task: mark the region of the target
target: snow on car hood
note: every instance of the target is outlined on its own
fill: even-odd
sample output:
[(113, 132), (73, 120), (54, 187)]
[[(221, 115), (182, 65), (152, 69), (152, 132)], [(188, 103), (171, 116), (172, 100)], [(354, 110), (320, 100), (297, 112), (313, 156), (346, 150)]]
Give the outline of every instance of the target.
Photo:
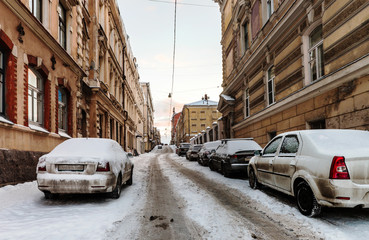
[[(317, 151), (323, 154), (335, 156), (356, 157), (360, 157), (369, 156), (369, 131), (351, 130), (310, 130), (308, 131), (301, 131), (301, 135), (304, 141), (309, 142), (315, 149)], [(305, 148), (306, 151), (312, 151), (309, 148)]]
[(39, 161), (38, 166), (44, 166), (48, 163), (51, 164), (62, 163), (60, 162), (73, 164), (78, 163), (99, 163), (105, 164), (109, 162), (112, 172), (117, 175), (122, 167), (122, 163), (125, 163), (130, 161), (120, 145), (115, 141), (110, 139), (92, 138), (74, 138), (65, 141), (57, 146), (49, 153), (40, 157)]

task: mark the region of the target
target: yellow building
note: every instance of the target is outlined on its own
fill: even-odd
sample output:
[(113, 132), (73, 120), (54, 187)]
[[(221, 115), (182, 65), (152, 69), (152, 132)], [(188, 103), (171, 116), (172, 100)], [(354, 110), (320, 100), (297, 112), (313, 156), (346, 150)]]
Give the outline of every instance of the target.
[(311, 1), (295, 0), (214, 0), (219, 4), (222, 17), (223, 90), (218, 108), (222, 114), (227, 137), (253, 137), (259, 144), (264, 145), (277, 134), (292, 130), (323, 128), (369, 129), (369, 44), (367, 32), (369, 28), (369, 2), (356, 0), (317, 0)]
[(217, 109), (217, 102), (204, 99), (199, 101), (183, 105), (182, 113), (179, 119), (177, 124), (176, 137), (176, 141), (175, 141), (177, 145), (182, 142), (190, 142), (190, 139), (203, 131), (205, 131), (207, 127), (211, 127), (213, 123), (217, 121), (221, 117), (221, 113)]

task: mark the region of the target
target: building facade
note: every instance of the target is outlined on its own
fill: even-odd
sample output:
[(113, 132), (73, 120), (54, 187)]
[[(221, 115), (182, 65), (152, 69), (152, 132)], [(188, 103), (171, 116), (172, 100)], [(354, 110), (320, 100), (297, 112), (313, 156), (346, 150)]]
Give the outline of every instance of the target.
[(369, 2), (357, 0), (317, 0), (311, 1), (295, 0), (214, 0), (219, 4), (222, 18), (223, 88), (218, 108), (223, 115), (223, 123), (226, 130), (226, 137), (253, 137), (259, 144), (264, 145), (277, 134), (292, 130), (326, 128), (369, 129), (369, 103), (369, 41), (366, 33), (369, 26)]
[(151, 151), (151, 149), (155, 146), (154, 143), (154, 131), (153, 127), (154, 121), (154, 113), (153, 102), (150, 89), (150, 83), (146, 82), (141, 82), (141, 86), (143, 91), (144, 100), (143, 104), (145, 109), (143, 113), (144, 118), (144, 122), (143, 131), (144, 132), (143, 136), (145, 147), (144, 151), (147, 152)]
[(206, 130), (210, 126), (221, 117), (221, 115), (217, 108), (218, 103), (214, 101), (208, 100), (207, 97), (202, 100), (184, 105), (182, 111), (182, 113), (178, 120), (176, 128), (176, 138), (175, 142), (177, 146), (182, 142), (190, 142), (190, 139), (194, 137), (199, 133)]
[[(32, 180), (35, 176), (35, 168), (39, 155), (48, 152), (64, 140), (74, 137), (98, 137), (115, 139), (127, 152), (136, 150), (140, 153), (145, 150), (143, 137), (144, 131), (144, 114), (145, 110), (144, 97), (136, 64), (116, 1), (112, 0), (91, 1), (87, 0), (0, 0), (0, 149), (0, 165), (5, 167), (0, 167), (0, 183)], [(20, 179), (13, 172), (26, 172), (31, 174)], [(8, 172), (14, 175), (14, 180), (7, 177)], [(153, 121), (150, 127), (153, 132)]]

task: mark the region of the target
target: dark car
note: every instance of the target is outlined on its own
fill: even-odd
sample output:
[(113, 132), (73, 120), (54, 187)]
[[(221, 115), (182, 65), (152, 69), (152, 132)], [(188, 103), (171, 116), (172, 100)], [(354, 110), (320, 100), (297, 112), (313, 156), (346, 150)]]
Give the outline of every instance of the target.
[(181, 143), (178, 149), (178, 152), (177, 152), (179, 156), (186, 155), (187, 152), (191, 145), (190, 143)]
[(250, 159), (254, 156), (254, 152), (263, 149), (251, 138), (239, 138), (237, 139), (223, 139), (213, 155), (211, 157), (209, 161), (209, 166), (211, 170), (215, 170), (219, 171), (226, 177), (230, 177), (232, 173), (237, 172), (244, 172), (247, 176), (247, 172)]
[(196, 160), (197, 160), (199, 156), (199, 151), (201, 150), (202, 146), (202, 144), (197, 144), (195, 145), (191, 145), (189, 149), (186, 154), (186, 159), (191, 160), (189, 161)]
[(212, 152), (213, 151), (215, 151), (217, 147), (222, 143), (220, 142), (222, 141), (218, 140), (216, 141), (215, 141), (204, 143), (199, 153), (198, 163), (203, 166), (208, 166), (209, 159)]

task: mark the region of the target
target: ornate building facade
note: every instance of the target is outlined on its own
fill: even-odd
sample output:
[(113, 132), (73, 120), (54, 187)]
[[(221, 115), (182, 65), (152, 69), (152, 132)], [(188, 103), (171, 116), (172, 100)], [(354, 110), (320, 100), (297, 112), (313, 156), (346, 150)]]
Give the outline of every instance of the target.
[[(31, 180), (35, 177), (35, 166), (40, 154), (48, 152), (64, 140), (74, 137), (97, 137), (114, 139), (127, 151), (144, 152), (145, 146), (142, 137), (146, 120), (144, 116), (146, 106), (135, 59), (115, 0), (59, 0), (55, 1), (43, 0), (0, 0), (0, 149), (0, 176), (0, 185), (4, 182), (13, 182)], [(6, 174), (15, 172), (25, 172), (24, 177), (12, 180)], [(153, 131), (153, 120), (151, 122), (149, 131)]]
[(222, 17), (223, 89), (218, 107), (219, 111), (223, 113), (223, 122), (226, 129), (226, 137), (253, 137), (259, 144), (264, 145), (277, 134), (292, 130), (323, 128), (369, 129), (369, 107), (367, 99), (369, 99), (369, 50), (368, 37), (365, 33), (369, 27), (369, 5), (368, 1), (352, 0), (314, 0), (310, 1), (296, 0), (214, 0), (219, 4)]

